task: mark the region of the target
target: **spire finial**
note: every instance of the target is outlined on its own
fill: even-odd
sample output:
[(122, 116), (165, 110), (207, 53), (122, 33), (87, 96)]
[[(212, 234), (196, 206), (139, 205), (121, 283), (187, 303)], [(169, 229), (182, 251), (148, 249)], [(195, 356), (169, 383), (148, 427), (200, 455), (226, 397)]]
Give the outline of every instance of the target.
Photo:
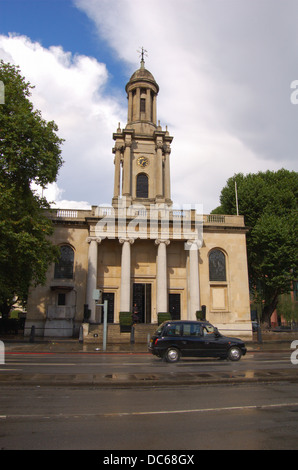
[(144, 56), (148, 57), (147, 53), (147, 49), (146, 51), (142, 45), (141, 50), (136, 51), (140, 54), (139, 56), (141, 59), (141, 68), (144, 68), (145, 61), (144, 60)]

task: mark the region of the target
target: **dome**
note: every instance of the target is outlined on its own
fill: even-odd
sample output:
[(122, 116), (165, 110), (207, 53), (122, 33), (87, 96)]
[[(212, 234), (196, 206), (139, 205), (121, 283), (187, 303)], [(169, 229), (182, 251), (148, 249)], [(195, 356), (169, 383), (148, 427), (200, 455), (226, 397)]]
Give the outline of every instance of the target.
[(140, 81), (152, 83), (157, 89), (157, 93), (159, 89), (159, 88), (153, 76), (144, 66), (144, 62), (142, 60), (141, 65), (141, 67), (133, 73), (129, 81), (126, 86), (126, 91), (128, 86)]
[(141, 68), (134, 72), (130, 79), (130, 82), (141, 80), (143, 79), (148, 80), (155, 82), (155, 80), (152, 74), (146, 68), (142, 68), (141, 66)]

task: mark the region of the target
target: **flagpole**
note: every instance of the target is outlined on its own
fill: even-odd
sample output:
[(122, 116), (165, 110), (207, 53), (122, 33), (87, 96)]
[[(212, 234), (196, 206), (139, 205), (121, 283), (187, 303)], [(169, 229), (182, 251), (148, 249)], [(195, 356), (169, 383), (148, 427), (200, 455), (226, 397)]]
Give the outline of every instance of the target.
[(237, 216), (239, 215), (238, 200), (237, 187), (237, 183), (235, 179), (235, 190), (236, 206)]

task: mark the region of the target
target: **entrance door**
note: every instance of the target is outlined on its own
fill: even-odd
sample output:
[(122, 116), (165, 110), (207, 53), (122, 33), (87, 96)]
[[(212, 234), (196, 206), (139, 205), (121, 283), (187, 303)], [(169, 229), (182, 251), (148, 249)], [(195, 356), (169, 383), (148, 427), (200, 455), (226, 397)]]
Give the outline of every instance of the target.
[(138, 283), (134, 283), (133, 286), (133, 309), (132, 307), (133, 312), (136, 311), (139, 319), (139, 323), (151, 323), (151, 284)]
[(171, 314), (172, 320), (180, 320), (180, 294), (178, 293), (170, 293), (169, 296), (169, 313)]
[[(108, 301), (108, 305), (107, 320), (108, 323), (113, 323), (114, 321), (114, 293), (103, 293), (102, 296), (102, 302), (103, 304), (106, 299)], [(102, 324), (103, 322), (103, 316), (104, 312), (103, 311), (103, 306), (102, 309)]]

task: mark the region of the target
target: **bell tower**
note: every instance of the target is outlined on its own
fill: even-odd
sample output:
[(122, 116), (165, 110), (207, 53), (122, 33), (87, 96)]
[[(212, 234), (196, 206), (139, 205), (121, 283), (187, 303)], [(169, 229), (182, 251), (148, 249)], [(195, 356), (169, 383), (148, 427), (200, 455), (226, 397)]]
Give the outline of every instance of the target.
[(170, 145), (173, 139), (169, 134), (168, 130), (162, 130), (159, 121), (157, 124), (157, 98), (159, 87), (151, 73), (145, 68), (144, 55), (144, 50), (142, 47), (140, 68), (134, 72), (125, 88), (128, 100), (128, 114), (126, 127), (122, 130), (119, 123), (117, 132), (112, 135), (115, 142), (113, 153), (115, 154), (114, 165), (115, 163), (113, 206), (118, 206), (119, 198), (126, 197), (126, 205), (137, 204), (148, 206), (157, 202), (172, 205), (170, 185), (170, 156), (171, 150)]

